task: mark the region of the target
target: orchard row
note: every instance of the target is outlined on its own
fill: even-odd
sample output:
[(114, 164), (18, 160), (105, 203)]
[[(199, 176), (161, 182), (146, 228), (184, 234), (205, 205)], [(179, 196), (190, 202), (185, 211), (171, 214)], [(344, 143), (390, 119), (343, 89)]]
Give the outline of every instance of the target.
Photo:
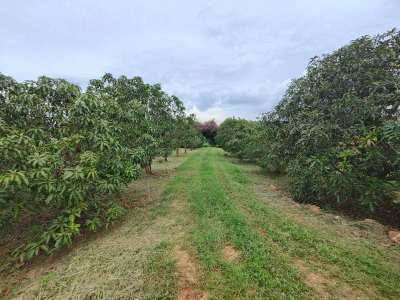
[(70, 243), (83, 229), (94, 230), (114, 222), (127, 212), (112, 196), (120, 191), (126, 184), (138, 178), (143, 169), (150, 174), (153, 159), (157, 156), (167, 158), (173, 149), (181, 147), (192, 148), (200, 146), (203, 142), (202, 136), (195, 127), (193, 115), (187, 116), (183, 104), (179, 99), (164, 92), (158, 84), (153, 85), (144, 83), (140, 77), (128, 78), (124, 76), (115, 79), (108, 73), (100, 79), (91, 80), (86, 90), (82, 92), (80, 87), (65, 80), (41, 77), (36, 81), (18, 82), (11, 78), (0, 74), (0, 225), (3, 232), (19, 224), (39, 221), (43, 225), (31, 242), (16, 249), (13, 253), (25, 261), (42, 252), (49, 254)]
[(363, 213), (374, 215), (381, 215), (400, 226), (400, 99), (400, 31), (393, 30), (375, 37), (362, 37), (328, 55), (312, 58), (304, 76), (292, 81), (282, 99), (273, 111), (265, 114), (257, 121), (249, 121), (241, 119), (227, 119), (219, 127), (216, 139), (217, 143), (225, 149), (240, 158), (254, 160), (270, 172), (287, 174), (290, 180), (290, 189), (294, 198), (302, 202), (311, 202), (321, 205), (352, 210), (354, 214)]

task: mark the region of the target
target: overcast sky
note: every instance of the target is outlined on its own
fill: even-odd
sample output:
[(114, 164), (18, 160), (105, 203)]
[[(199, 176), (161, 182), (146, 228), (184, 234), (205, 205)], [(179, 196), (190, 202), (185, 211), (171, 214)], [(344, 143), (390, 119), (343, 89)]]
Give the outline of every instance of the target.
[(85, 87), (89, 79), (100, 77), (104, 72), (110, 72), (114, 75), (141, 76), (147, 82), (153, 83), (160, 82), (166, 91), (181, 98), (188, 109), (195, 112), (200, 120), (214, 118), (219, 122), (227, 116), (236, 116), (255, 119), (262, 112), (270, 110), (279, 100), (289, 81), (303, 73), (311, 57), (329, 52), (362, 35), (374, 35), (400, 26), (400, 0), (323, 0), (235, 1), (231, 0), (199, 1), (190, 0), (174, 1), (162, 0), (124, 1), (78, 0), (74, 1), (16, 0), (2, 0), (0, 12), (0, 72), (20, 80), (34, 79), (41, 75), (64, 78)]

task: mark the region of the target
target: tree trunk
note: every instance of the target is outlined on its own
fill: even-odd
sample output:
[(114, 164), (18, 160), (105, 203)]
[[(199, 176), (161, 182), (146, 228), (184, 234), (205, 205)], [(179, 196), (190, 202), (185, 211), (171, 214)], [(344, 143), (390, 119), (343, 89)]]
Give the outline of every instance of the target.
[(146, 165), (145, 164), (144, 169), (146, 174), (150, 174), (148, 172), (148, 166)]
[(151, 165), (147, 165), (143, 168), (145, 169), (145, 173), (148, 175), (154, 175), (152, 171)]
[(179, 148), (176, 148), (176, 156), (179, 156)]

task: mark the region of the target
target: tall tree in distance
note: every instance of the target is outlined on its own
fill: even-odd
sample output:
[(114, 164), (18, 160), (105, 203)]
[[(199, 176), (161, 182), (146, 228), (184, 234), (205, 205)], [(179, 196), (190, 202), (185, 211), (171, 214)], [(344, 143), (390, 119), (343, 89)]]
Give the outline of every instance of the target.
[(215, 138), (217, 134), (218, 124), (216, 123), (214, 119), (202, 123), (198, 123), (197, 126), (197, 127), (203, 135), (207, 141), (210, 145), (215, 145), (216, 143)]

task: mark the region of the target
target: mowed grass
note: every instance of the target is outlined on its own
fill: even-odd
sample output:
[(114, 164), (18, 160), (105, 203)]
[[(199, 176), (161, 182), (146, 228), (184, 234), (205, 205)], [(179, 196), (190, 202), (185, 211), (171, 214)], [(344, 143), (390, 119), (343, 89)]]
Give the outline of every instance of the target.
[[(202, 268), (202, 274), (203, 288), (209, 290), (212, 297), (216, 299), (232, 299), (237, 296), (242, 299), (266, 298), (299, 298), (309, 296), (311, 292), (301, 280), (296, 270), (284, 256), (275, 251), (273, 246), (268, 244), (251, 224), (231, 199), (217, 175), (216, 164), (222, 158), (220, 150), (206, 149), (192, 157), (181, 166), (180, 172), (194, 172), (186, 181), (186, 189), (190, 206), (196, 216), (196, 226), (191, 234), (192, 244), (195, 249)], [(223, 258), (222, 252), (225, 245), (232, 245), (239, 253), (239, 259), (231, 262)]]
[[(110, 230), (80, 244), (66, 254), (47, 261), (43, 264), (34, 263), (31, 269), (14, 274), (17, 278), (3, 278), (9, 280), (3, 286), (9, 289), (6, 298), (31, 299), (271, 299), (400, 299), (400, 252), (398, 248), (384, 245), (370, 238), (355, 238), (349, 235), (349, 231), (338, 231), (335, 224), (319, 222), (321, 216), (311, 216), (300, 206), (293, 206), (289, 214), (285, 207), (288, 200), (282, 191), (277, 191), (269, 185), (262, 186), (262, 192), (257, 192), (258, 185), (271, 182), (271, 178), (255, 174), (249, 165), (239, 164), (227, 158), (222, 150), (215, 148), (203, 148), (188, 154), (185, 159), (173, 157), (169, 163), (157, 163), (154, 167), (159, 176), (148, 176), (130, 185), (124, 195), (132, 207), (127, 219)], [(28, 271), (24, 277), (20, 273)]]
[[(386, 253), (384, 248), (380, 247), (373, 243), (367, 243), (361, 239), (358, 243), (345, 238), (338, 238), (326, 233), (317, 227), (309, 228), (295, 222), (267, 205), (250, 192), (248, 187), (251, 183), (247, 180), (247, 174), (238, 166), (225, 161), (219, 161), (219, 176), (224, 183), (225, 190), (229, 192), (234, 202), (242, 206), (242, 209), (251, 221), (254, 227), (261, 228), (267, 241), (273, 243), (279, 251), (293, 258), (302, 260), (312, 268), (316, 268), (331, 275), (330, 279), (341, 281), (348, 285), (364, 292), (359, 296), (372, 297), (372, 296), (396, 299), (400, 298), (400, 266), (397, 264), (398, 260), (391, 261), (389, 253)], [(334, 289), (333, 294), (340, 292)]]
[[(351, 297), (400, 299), (400, 267), (395, 263), (390, 261), (383, 249), (375, 246), (355, 243), (347, 244), (339, 239), (335, 239), (316, 228), (309, 228), (290, 219), (259, 199), (251, 188), (252, 183), (251, 176), (246, 170), (225, 158), (221, 149), (209, 148), (200, 151), (185, 162), (179, 169), (182, 178), (180, 182), (185, 188), (190, 207), (195, 216), (195, 225), (188, 238), (188, 247), (195, 249), (196, 258), (200, 265), (200, 274), (199, 285), (210, 292), (211, 297), (217, 299), (231, 299), (236, 297), (242, 299), (292, 299), (329, 297), (334, 298)], [(223, 258), (223, 248), (228, 245), (233, 246), (239, 254), (239, 258), (233, 261)], [(310, 273), (318, 279), (310, 282)], [(323, 291), (316, 285), (324, 285)]]

